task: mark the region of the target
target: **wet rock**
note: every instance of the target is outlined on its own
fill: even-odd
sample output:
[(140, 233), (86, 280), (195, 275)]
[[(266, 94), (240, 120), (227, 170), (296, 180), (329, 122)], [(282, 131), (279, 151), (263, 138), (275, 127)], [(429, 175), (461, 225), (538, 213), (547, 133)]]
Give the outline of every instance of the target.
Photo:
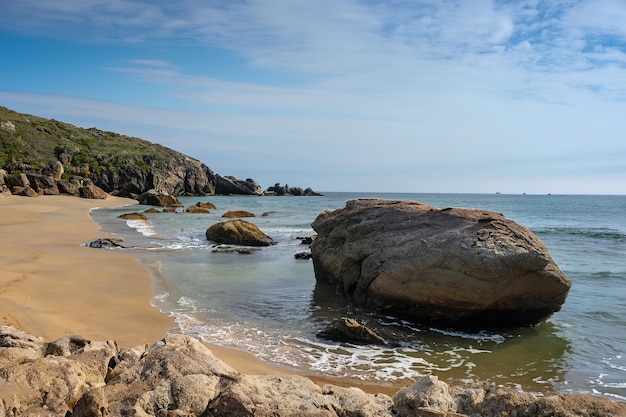
[(241, 218), (254, 217), (256, 216), (252, 213), (247, 211), (241, 210), (237, 210), (233, 211), (229, 211), (225, 212), (222, 216), (224, 218)]
[(267, 246), (277, 244), (274, 240), (263, 232), (255, 225), (246, 221), (237, 219), (214, 224), (207, 229), (206, 234), (207, 239), (219, 243), (249, 246)]
[(195, 206), (189, 206), (186, 210), (187, 213), (198, 214), (208, 214), (211, 212), (206, 208), (205, 208), (197, 206), (193, 205)]
[(142, 220), (147, 221), (150, 219), (145, 214), (136, 212), (132, 212), (134, 213), (126, 213), (118, 216), (116, 217), (122, 219), (127, 220)]
[(99, 238), (100, 239), (95, 239), (86, 243), (85, 246), (92, 248), (124, 248), (124, 246), (118, 242), (122, 241), (121, 239)]
[(349, 200), (345, 208), (321, 213), (312, 224), (318, 235), (310, 247), (317, 281), (335, 285), (339, 293), (351, 302), (418, 321), (456, 326), (490, 327), (508, 325), (532, 324), (542, 320), (560, 309), (567, 296), (571, 282), (552, 260), (545, 245), (528, 229), (506, 218), (501, 214), (482, 210), (460, 209), (440, 209), (411, 201), (395, 201), (375, 199)]
[(326, 328), (318, 333), (317, 336), (326, 339), (335, 341), (362, 344), (373, 344), (386, 345), (387, 341), (376, 333), (375, 331), (353, 319), (349, 318), (334, 319)]
[(209, 209), (209, 210), (213, 209), (214, 210), (218, 208), (213, 203), (209, 202), (198, 202), (194, 205), (201, 208)]

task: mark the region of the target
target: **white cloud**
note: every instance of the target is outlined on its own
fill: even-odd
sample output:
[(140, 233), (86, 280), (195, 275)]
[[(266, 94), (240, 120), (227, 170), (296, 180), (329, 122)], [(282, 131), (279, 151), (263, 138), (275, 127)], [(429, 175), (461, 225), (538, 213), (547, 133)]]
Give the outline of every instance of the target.
[[(22, 31), (50, 30), (69, 39), (81, 32), (84, 42), (119, 42), (150, 46), (152, 53), (180, 43), (210, 55), (212, 47), (227, 50), (243, 60), (243, 75), (232, 74), (227, 80), (206, 68), (176, 61), (166, 53), (127, 59), (108, 69), (126, 80), (153, 87), (169, 105), (111, 103), (94, 97), (85, 99), (0, 92), (2, 99), (46, 109), (47, 114), (63, 111), (73, 120), (102, 122), (102, 127), (157, 140), (198, 157), (213, 167), (215, 161), (236, 164), (229, 155), (237, 153), (248, 169), (264, 169), (255, 157), (291, 160), (284, 169), (307, 165), (312, 158), (336, 178), (339, 173), (362, 172), (367, 165), (409, 181), (412, 173), (432, 174), (451, 191), (458, 185), (482, 179), (504, 191), (504, 183), (517, 175), (541, 184), (543, 172), (561, 178), (561, 172), (601, 172), (601, 159), (573, 163), (593, 146), (603, 150), (603, 155), (624, 155), (626, 128), (621, 122), (626, 98), (626, 7), (623, 2), (563, 1), (387, 1), (325, 0), (301, 2), (271, 0), (220, 2), (186, 1), (154, 3), (135, 0), (38, 2), (26, 0), (7, 4), (3, 26), (19, 20)], [(255, 75), (265, 71), (292, 76), (290, 83), (265, 83)]]

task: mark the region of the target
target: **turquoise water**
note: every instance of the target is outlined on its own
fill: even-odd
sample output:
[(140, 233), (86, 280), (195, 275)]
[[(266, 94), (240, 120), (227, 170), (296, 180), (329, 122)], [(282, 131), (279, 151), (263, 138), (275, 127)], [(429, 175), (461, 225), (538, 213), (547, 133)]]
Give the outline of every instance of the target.
[[(183, 213), (150, 215), (150, 222), (120, 220), (116, 217), (123, 213), (146, 210), (146, 205), (94, 210), (92, 215), (104, 230), (123, 237), (128, 251), (155, 271), (157, 296), (152, 302), (161, 310), (174, 316), (181, 332), (196, 336), (208, 342), (250, 352), (270, 363), (332, 376), (350, 377), (383, 383), (407, 382), (430, 372), (450, 382), (486, 382), (515, 387), (532, 392), (558, 391), (591, 392), (626, 402), (626, 196), (399, 194), (329, 193), (322, 197), (241, 197), (221, 196), (180, 198), (186, 207), (200, 201), (210, 201), (218, 207), (208, 215)], [(343, 207), (346, 200), (361, 197), (414, 200), (439, 207), (467, 207), (497, 211), (531, 229), (545, 243), (556, 262), (573, 282), (569, 297), (561, 310), (544, 323), (531, 327), (472, 333), (419, 326), (388, 316), (376, 316), (336, 301), (332, 291), (316, 285), (311, 261), (295, 260), (294, 253), (309, 250), (296, 238), (313, 235), (310, 225), (320, 211)], [(204, 233), (226, 211), (239, 209), (254, 212), (256, 217), (249, 219), (279, 243), (275, 246), (266, 247), (246, 255), (231, 252), (206, 240)], [(357, 318), (383, 333), (391, 333), (404, 341), (395, 347), (354, 346), (323, 341), (314, 335), (333, 318), (347, 315)]]

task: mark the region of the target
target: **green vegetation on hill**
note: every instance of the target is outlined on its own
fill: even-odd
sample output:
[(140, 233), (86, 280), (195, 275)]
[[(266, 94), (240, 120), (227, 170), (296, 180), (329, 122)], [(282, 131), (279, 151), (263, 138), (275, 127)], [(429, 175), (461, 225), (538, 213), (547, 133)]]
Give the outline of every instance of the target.
[(88, 177), (90, 173), (100, 172), (105, 168), (112, 170), (124, 167), (136, 167), (145, 170), (148, 166), (165, 168), (170, 160), (179, 158), (181, 154), (168, 148), (140, 139), (92, 128), (86, 129), (54, 120), (19, 113), (0, 106), (0, 124), (10, 122), (16, 130), (5, 124), (0, 131), (0, 167), (10, 172), (45, 169), (58, 160), (63, 161), (66, 175), (76, 174)]

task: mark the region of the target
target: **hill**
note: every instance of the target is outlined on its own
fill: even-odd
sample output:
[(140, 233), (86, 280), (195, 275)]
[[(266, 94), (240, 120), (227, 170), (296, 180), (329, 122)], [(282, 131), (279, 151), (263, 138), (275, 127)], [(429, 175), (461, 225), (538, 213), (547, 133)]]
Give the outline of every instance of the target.
[(177, 196), (184, 195), (241, 194), (248, 195), (263, 195), (263, 189), (253, 179), (241, 180), (234, 177), (223, 177), (215, 173), (206, 165), (195, 159), (166, 147), (141, 139), (92, 128), (86, 129), (55, 120), (19, 113), (0, 106), (0, 169), (5, 170), (6, 186), (24, 194), (55, 194), (59, 193), (78, 194), (78, 190), (86, 184), (93, 184), (110, 194), (133, 198), (150, 190)]

